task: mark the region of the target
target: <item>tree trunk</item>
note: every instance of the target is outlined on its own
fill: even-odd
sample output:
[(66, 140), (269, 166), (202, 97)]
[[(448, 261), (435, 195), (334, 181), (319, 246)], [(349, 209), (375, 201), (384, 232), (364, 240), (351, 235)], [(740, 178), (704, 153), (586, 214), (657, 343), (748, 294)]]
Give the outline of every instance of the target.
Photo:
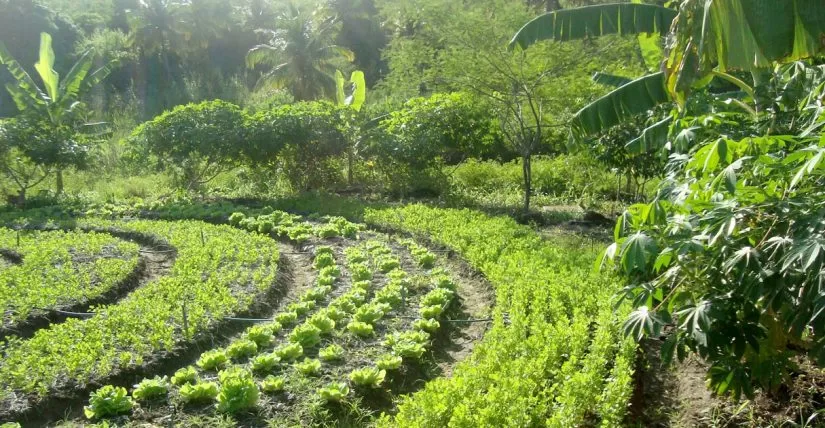
[(63, 170), (61, 169), (57, 169), (56, 174), (56, 194), (58, 195), (62, 195), (64, 190), (63, 174)]
[(561, 9), (561, 4), (560, 6), (559, 0), (546, 0), (545, 3), (545, 10), (546, 12), (550, 12)]
[(524, 198), (523, 211), (525, 215), (529, 213), (530, 204), (532, 189), (532, 180), (531, 155), (523, 155), (522, 158), (523, 173), (524, 187)]
[(354, 155), (352, 150), (351, 148), (347, 151), (348, 173), (348, 186), (351, 187), (353, 186), (353, 173)]

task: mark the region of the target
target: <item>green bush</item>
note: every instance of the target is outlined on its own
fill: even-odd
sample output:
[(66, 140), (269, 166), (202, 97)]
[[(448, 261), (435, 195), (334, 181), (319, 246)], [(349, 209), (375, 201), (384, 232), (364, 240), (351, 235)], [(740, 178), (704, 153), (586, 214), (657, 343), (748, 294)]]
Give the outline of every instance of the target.
[(249, 119), (246, 126), (249, 131), (249, 145), (250, 161), (256, 164), (266, 166), (279, 166), (294, 190), (304, 190), (328, 188), (342, 182), (343, 176), (336, 162), (338, 157), (344, 154), (347, 148), (347, 140), (342, 131), (344, 123), (337, 107), (327, 102), (301, 102), (293, 104), (285, 105), (257, 113)]
[(135, 150), (134, 156), (144, 156), (148, 154), (155, 157), (160, 164), (173, 172), (182, 186), (189, 188), (198, 188), (228, 166), (240, 161), (247, 139), (245, 123), (247, 119), (245, 112), (238, 106), (218, 100), (194, 104), (182, 105), (160, 115), (136, 128), (130, 139)]
[[(547, 195), (563, 201), (574, 202), (589, 198), (599, 200), (611, 200), (615, 199), (620, 177), (587, 154), (571, 154), (552, 157), (538, 156), (532, 160), (532, 187), (536, 195)], [(472, 196), (505, 193), (518, 194), (524, 190), (521, 160), (504, 163), (489, 161), (469, 160), (456, 168), (451, 177), (453, 186), (461, 193)]]

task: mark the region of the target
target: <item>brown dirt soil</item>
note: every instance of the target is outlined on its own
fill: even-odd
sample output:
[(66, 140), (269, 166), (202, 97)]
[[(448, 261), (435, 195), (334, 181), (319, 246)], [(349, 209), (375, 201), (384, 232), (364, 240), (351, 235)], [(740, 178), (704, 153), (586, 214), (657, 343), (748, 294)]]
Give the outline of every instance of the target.
[(806, 359), (797, 359), (798, 369), (775, 394), (758, 392), (752, 400), (743, 399), (738, 402), (713, 395), (706, 385), (707, 364), (692, 355), (684, 361), (675, 363), (672, 368), (662, 368), (659, 353), (662, 341), (658, 339), (646, 339), (641, 343), (637, 362), (636, 383), (628, 425), (642, 427), (741, 427), (808, 427), (825, 426), (825, 415), (821, 414), (825, 404), (825, 372)]

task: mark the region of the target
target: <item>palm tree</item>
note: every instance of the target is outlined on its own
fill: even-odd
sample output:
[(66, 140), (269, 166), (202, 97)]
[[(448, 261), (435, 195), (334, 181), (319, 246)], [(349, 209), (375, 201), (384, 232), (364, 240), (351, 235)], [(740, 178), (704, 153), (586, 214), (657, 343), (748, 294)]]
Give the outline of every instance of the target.
[(159, 55), (167, 73), (167, 77), (171, 77), (171, 70), (169, 57), (172, 53), (182, 51), (191, 33), (188, 30), (187, 22), (184, 18), (184, 2), (175, 0), (140, 0), (138, 9), (128, 11), (129, 23), (135, 44), (141, 49), (143, 55)]
[(351, 61), (355, 58), (351, 51), (331, 43), (334, 35), (335, 21), (327, 19), (319, 22), (313, 15), (301, 11), (294, 5), (290, 5), (285, 13), (281, 14), (276, 21), (276, 30), (258, 30), (270, 37), (269, 43), (253, 47), (247, 54), (247, 67), (252, 68), (258, 65), (264, 65), (272, 67), (269, 71), (264, 73), (258, 83), (258, 87), (287, 88), (297, 101), (306, 101), (324, 98), (336, 99), (336, 84), (334, 74), (337, 68), (335, 63), (343, 59)]
[[(140, 82), (144, 92), (144, 99), (149, 100), (148, 89), (150, 83), (157, 85), (157, 95), (161, 102), (156, 106), (147, 101), (147, 108), (151, 114), (174, 105), (186, 98), (185, 92), (181, 92), (184, 88), (178, 59), (187, 46), (192, 34), (187, 16), (189, 2), (179, 0), (140, 0), (136, 9), (128, 10), (127, 15), (133, 43), (139, 50), (140, 62), (146, 70), (142, 76), (145, 80)], [(162, 77), (149, 78), (154, 65), (148, 60), (155, 57), (162, 71)]]

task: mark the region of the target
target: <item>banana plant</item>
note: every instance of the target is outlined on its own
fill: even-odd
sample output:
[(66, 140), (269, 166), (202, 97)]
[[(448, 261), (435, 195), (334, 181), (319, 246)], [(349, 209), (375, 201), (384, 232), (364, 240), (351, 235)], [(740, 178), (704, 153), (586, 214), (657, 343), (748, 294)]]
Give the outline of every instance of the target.
[[(336, 102), (339, 107), (348, 107), (356, 114), (360, 112), (366, 100), (366, 89), (365, 76), (363, 71), (357, 70), (352, 73), (348, 82), (340, 70), (336, 70), (335, 74), (336, 90)], [(348, 182), (350, 186), (353, 184), (353, 165), (355, 156), (356, 156), (361, 137), (361, 130), (357, 127), (348, 125), (347, 133), (351, 142), (350, 146), (347, 152), (348, 172)], [(351, 89), (348, 95), (346, 88), (348, 84)]]
[[(366, 88), (364, 72), (359, 70), (354, 71), (351, 76), (348, 82), (340, 70), (336, 70), (335, 76), (336, 84), (336, 101), (339, 106), (348, 106), (359, 113), (366, 100)], [(351, 92), (347, 96), (345, 88), (348, 83), (351, 87)]]
[[(52, 37), (47, 33), (41, 33), (39, 60), (34, 66), (42, 82), (42, 89), (35, 81), (12, 56), (4, 44), (0, 41), (0, 64), (4, 65), (16, 81), (5, 86), (22, 116), (30, 120), (47, 124), (52, 130), (67, 126), (73, 128), (76, 124), (76, 111), (80, 103), (81, 96), (108, 76), (112, 70), (113, 62), (93, 71), (94, 51), (90, 49), (84, 52), (62, 81), (54, 69), (55, 55), (52, 45)], [(62, 193), (61, 159), (32, 159), (37, 163), (57, 165), (57, 192)]]
[[(769, 0), (683, 0), (677, 10), (655, 5), (632, 3), (597, 5), (556, 11), (535, 18), (519, 30), (509, 45), (524, 49), (541, 40), (567, 41), (612, 34), (627, 35), (650, 34), (668, 35), (674, 41), (663, 58), (661, 71), (630, 82), (580, 110), (573, 119), (573, 135), (579, 139), (605, 130), (630, 118), (642, 109), (651, 109), (661, 104), (675, 102), (680, 109), (684, 107), (689, 92), (707, 85), (714, 78), (721, 78), (736, 85), (746, 94), (754, 91), (747, 83), (728, 75), (730, 71), (753, 72), (755, 84), (759, 84), (761, 72), (776, 64), (812, 57), (825, 53), (825, 44), (821, 43), (820, 35), (825, 33), (825, 2), (818, 0), (794, 0), (794, 7), (787, 7), (786, 3)], [(649, 135), (660, 135), (663, 124), (659, 122), (645, 132)], [(652, 145), (634, 139), (634, 147), (646, 147)]]

